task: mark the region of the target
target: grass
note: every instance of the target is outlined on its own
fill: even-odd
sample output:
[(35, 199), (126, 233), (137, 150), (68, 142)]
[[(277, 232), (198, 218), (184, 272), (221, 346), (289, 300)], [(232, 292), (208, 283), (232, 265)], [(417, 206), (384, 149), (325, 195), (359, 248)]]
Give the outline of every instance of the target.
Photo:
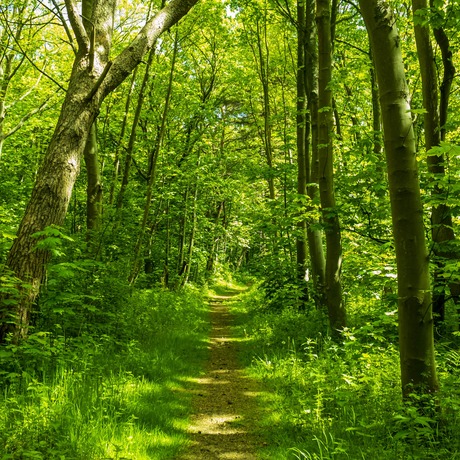
[[(40, 336), (44, 339), (39, 347), (36, 343), (32, 359), (17, 359), (15, 368), (3, 373), (3, 397), (0, 401), (0, 460), (21, 459), (65, 460), (120, 459), (145, 460), (172, 458), (189, 442), (185, 431), (191, 408), (191, 397), (187, 390), (187, 380), (200, 374), (207, 352), (207, 340), (209, 329), (206, 306), (200, 294), (195, 292), (171, 293), (164, 291), (145, 291), (131, 299), (131, 304), (125, 306), (126, 324), (130, 324), (129, 338), (97, 337), (86, 335), (71, 338), (53, 337), (52, 348), (49, 334)], [(24, 350), (10, 348), (11, 353), (24, 356)], [(45, 362), (48, 366), (34, 367), (33, 362)], [(53, 369), (52, 361), (58, 362)]]
[(457, 434), (460, 430), (460, 376), (458, 372), (458, 354), (453, 344), (438, 345), (438, 369), (442, 389), (439, 394), (440, 412), (431, 414), (421, 413), (416, 404), (404, 406), (401, 402), (398, 349), (390, 338), (395, 335), (395, 322), (391, 315), (385, 314), (357, 328), (344, 331), (341, 342), (334, 342), (322, 333), (324, 322), (318, 312), (301, 313), (288, 307), (274, 312), (267, 308), (261, 292), (255, 289), (240, 296), (243, 301), (234, 307), (239, 318), (240, 333), (246, 335), (245, 362), (249, 372), (266, 390), (260, 394), (259, 406), (264, 408), (260, 425), (268, 444), (260, 453), (262, 459), (306, 459), (310, 460), (373, 459), (384, 460), (407, 459), (460, 459), (460, 441)]

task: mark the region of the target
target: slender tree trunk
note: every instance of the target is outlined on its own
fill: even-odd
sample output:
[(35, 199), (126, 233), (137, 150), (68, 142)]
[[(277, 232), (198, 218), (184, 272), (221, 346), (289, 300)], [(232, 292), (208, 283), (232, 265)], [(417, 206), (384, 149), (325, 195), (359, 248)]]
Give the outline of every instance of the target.
[(100, 229), (102, 218), (102, 186), (100, 168), (98, 156), (97, 135), (96, 123), (93, 123), (86, 144), (84, 152), (84, 157), (87, 174), (87, 221), (88, 239), (91, 239), (91, 233), (99, 231)]
[(262, 24), (259, 18), (256, 19), (256, 44), (250, 43), (256, 65), (258, 66), (257, 70), (260, 82), (262, 86), (263, 102), (262, 108), (264, 125), (263, 130), (259, 130), (262, 142), (268, 169), (268, 175), (267, 179), (270, 199), (274, 199), (276, 195), (274, 178), (273, 163), (272, 128), (270, 94), (269, 71), (269, 49), (267, 37), (267, 6), (265, 3), (263, 13)]
[(147, 88), (150, 81), (150, 71), (155, 53), (155, 49), (153, 46), (150, 51), (140, 89), (131, 129), (130, 135), (126, 152), (122, 179), (120, 189), (117, 198), (117, 204), (116, 206), (118, 210), (122, 210), (123, 204), (124, 196), (128, 187), (131, 167), (133, 161), (134, 149), (136, 140), (137, 130)]
[(375, 70), (374, 60), (371, 50), (370, 55), (371, 63), (370, 70), (372, 102), (372, 109), (373, 143), (373, 152), (377, 158), (380, 158), (382, 154), (381, 121), (381, 113), (379, 97), (379, 93), (376, 75)]
[[(306, 21), (307, 45), (305, 62), (306, 66), (306, 88), (309, 112), (306, 120), (309, 136), (306, 135), (306, 152), (307, 180), (307, 193), (312, 204), (309, 208), (311, 214), (315, 214), (314, 206), (319, 202), (318, 190), (319, 176), (318, 135), (318, 57), (317, 34), (315, 23), (315, 15), (316, 9), (315, 0), (307, 0), (306, 7)], [(313, 283), (313, 295), (317, 308), (326, 308), (325, 282), (326, 264), (323, 247), (323, 240), (318, 219), (310, 217), (307, 222), (307, 236)]]
[[(306, 88), (306, 71), (305, 64), (307, 39), (306, 34), (306, 25), (305, 0), (298, 0), (297, 5), (297, 75), (296, 79), (297, 91), (296, 136), (297, 142), (297, 190), (301, 215), (305, 214), (304, 213), (307, 191), (307, 176), (309, 169), (307, 162), (306, 152), (307, 138), (307, 130), (306, 111), (307, 107)], [(302, 296), (300, 300), (304, 309), (307, 298), (306, 269), (307, 253), (307, 246), (306, 221), (305, 217), (301, 217), (297, 224), (296, 251), (297, 273), (298, 283), (301, 288)]]
[[(136, 80), (137, 72), (139, 67), (136, 67), (132, 75), (131, 82), (126, 100), (124, 113), (121, 128), (118, 144), (116, 148), (114, 162), (114, 168), (112, 180), (109, 197), (109, 205), (112, 205), (114, 200), (118, 179), (120, 171), (120, 163), (121, 151), (123, 143), (127, 125), (129, 109), (131, 104), (131, 100)], [(129, 165), (127, 169), (129, 170)], [(138, 103), (139, 106), (139, 100)]]
[[(432, 155), (428, 154), (427, 159), (428, 170), (434, 183), (431, 193), (434, 204), (431, 213), (431, 233), (433, 245), (434, 267), (433, 309), (435, 322), (443, 322), (445, 317), (446, 281), (442, 276), (446, 258), (458, 258), (458, 254), (447, 248), (445, 243), (455, 241), (451, 210), (445, 202), (448, 194), (440, 183), (445, 176), (445, 155)], [(425, 111), (424, 116), (424, 124), (425, 146), (427, 152), (433, 147), (440, 145), (441, 133), (438, 106), (438, 91), (437, 74), (429, 27), (415, 23), (414, 29), (422, 83), (423, 103)], [(413, 0), (412, 5), (414, 16), (420, 11), (428, 8), (428, 0)], [(460, 291), (460, 286), (455, 288)]]
[(259, 22), (257, 24), (257, 35), (258, 41), (257, 41), (259, 56), (260, 73), (263, 92), (264, 141), (264, 147), (267, 163), (269, 170), (268, 185), (269, 183), (269, 195), (270, 199), (275, 199), (275, 189), (273, 173), (273, 158), (272, 135), (271, 107), (269, 93), (269, 51), (266, 32), (266, 17), (264, 17), (263, 30), (263, 37), (262, 35)]
[(185, 253), (185, 249), (187, 230), (187, 223), (188, 205), (190, 190), (190, 185), (188, 182), (184, 193), (183, 204), (183, 212), (179, 224), (178, 252), (177, 267), (177, 271), (180, 277), (184, 269)]
[(169, 109), (172, 91), (173, 79), (174, 74), (178, 43), (178, 34), (176, 28), (176, 33), (170, 73), (169, 79), (161, 121), (160, 129), (159, 129), (154, 147), (151, 152), (149, 163), (149, 170), (145, 205), (144, 208), (143, 219), (140, 228), (140, 230), (134, 251), (133, 266), (129, 279), (131, 284), (136, 278), (139, 272), (140, 266), (140, 257), (151, 204), (153, 193), (153, 186), (155, 178), (157, 160), (162, 146), (166, 128), (166, 121)]
[(165, 288), (169, 288), (169, 263), (170, 259), (171, 239), (170, 234), (171, 236), (171, 224), (170, 213), (169, 198), (166, 204), (166, 233), (165, 250), (164, 265), (163, 270), (162, 283)]
[(218, 230), (219, 222), (221, 219), (224, 207), (224, 200), (218, 204), (216, 212), (214, 213), (213, 230), (211, 245), (208, 255), (206, 266), (206, 271), (208, 274), (212, 274), (214, 267), (214, 262), (216, 257), (219, 239), (218, 234)]
[(384, 141), (387, 163), (393, 226), (398, 275), (398, 299), (400, 358), (403, 397), (413, 393), (430, 393), (438, 389), (434, 357), (432, 308), (431, 303), (429, 270), (423, 218), (423, 213), (416, 160), (415, 142), (409, 103), (409, 95), (401, 52), (400, 41), (390, 2), (378, 0), (360, 0), (359, 4), (366, 24), (372, 48), (378, 80), (384, 132)]
[(317, 17), (319, 61), (319, 78), (318, 91), (319, 113), (318, 117), (319, 187), (323, 219), (326, 237), (326, 300), (331, 331), (335, 335), (346, 326), (346, 313), (342, 298), (341, 273), (342, 255), (341, 234), (335, 199), (333, 177), (333, 143), (332, 139), (333, 127), (332, 93), (329, 87), (332, 73), (331, 21), (331, 7), (330, 0), (317, 0)]
[(193, 198), (192, 213), (192, 225), (190, 235), (188, 248), (186, 256), (184, 260), (182, 273), (180, 279), (180, 287), (184, 287), (188, 281), (190, 274), (194, 247), (195, 243), (195, 239), (197, 223), (197, 210), (198, 188), (198, 183), (195, 183), (194, 188)]
[(37, 240), (33, 235), (51, 225), (63, 225), (74, 184), (80, 168), (80, 162), (90, 130), (105, 97), (121, 84), (140, 62), (158, 37), (187, 13), (198, 0), (173, 0), (148, 21), (135, 39), (112, 61), (108, 61), (112, 32), (112, 21), (115, 5), (114, 0), (100, 0), (94, 8), (92, 19), (93, 32), (89, 38), (73, 2), (66, 0), (69, 21), (74, 30), (79, 48), (74, 62), (65, 98), (57, 124), (41, 167), (23, 218), (7, 258), (7, 266), (19, 280), (20, 300), (17, 304), (5, 303), (0, 298), (0, 342), (4, 341), (7, 334), (12, 332), (17, 340), (27, 334), (32, 306), (40, 287), (50, 255), (48, 251), (35, 249)]

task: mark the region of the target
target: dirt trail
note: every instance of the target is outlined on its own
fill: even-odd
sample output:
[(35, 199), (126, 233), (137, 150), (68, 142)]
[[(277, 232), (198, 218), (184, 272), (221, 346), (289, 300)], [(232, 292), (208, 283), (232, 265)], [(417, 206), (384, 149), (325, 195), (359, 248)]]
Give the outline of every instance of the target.
[(233, 296), (217, 296), (210, 299), (212, 327), (209, 360), (206, 370), (206, 375), (195, 380), (193, 388), (195, 403), (195, 414), (192, 418), (189, 431), (192, 444), (189, 449), (179, 456), (177, 460), (218, 459), (239, 459), (250, 460), (257, 459), (256, 450), (261, 444), (260, 438), (254, 433), (257, 419), (257, 408), (255, 398), (257, 394), (256, 383), (243, 374), (237, 359), (238, 340), (231, 336), (232, 316), (229, 312), (228, 302)]

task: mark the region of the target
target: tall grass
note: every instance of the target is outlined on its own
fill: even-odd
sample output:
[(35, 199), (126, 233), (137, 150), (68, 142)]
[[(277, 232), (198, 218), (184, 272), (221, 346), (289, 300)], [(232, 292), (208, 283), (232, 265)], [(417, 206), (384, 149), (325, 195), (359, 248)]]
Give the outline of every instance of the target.
[(399, 362), (396, 335), (396, 320), (394, 312), (373, 312), (373, 320), (361, 319), (361, 326), (344, 330), (341, 341), (335, 343), (324, 334), (324, 319), (319, 311), (302, 312), (286, 306), (274, 312), (264, 307), (267, 303), (262, 292), (254, 290), (243, 296), (244, 302), (238, 306), (241, 330), (249, 339), (246, 360), (250, 373), (261, 382), (265, 390), (260, 397), (260, 406), (266, 408), (261, 424), (268, 442), (261, 456), (269, 460), (284, 459), (373, 459), (384, 460), (407, 459), (460, 459), (460, 371), (458, 347), (453, 342), (438, 344), (438, 368), (442, 389), (439, 395), (440, 410), (421, 414), (416, 401), (413, 405), (402, 405), (401, 400)]
[[(200, 293), (187, 289), (179, 294), (161, 290), (133, 293), (125, 298), (122, 309), (117, 316), (124, 316), (123, 322), (117, 322), (126, 329), (110, 334), (98, 334), (88, 331), (68, 336), (58, 334), (59, 328), (49, 332), (35, 332), (28, 341), (20, 346), (10, 345), (2, 349), (2, 395), (0, 401), (0, 459), (86, 460), (97, 459), (121, 459), (144, 460), (172, 458), (187, 442), (185, 431), (190, 410), (190, 395), (186, 391), (188, 378), (198, 376), (206, 356), (208, 331), (207, 308)], [(106, 323), (116, 319), (107, 316)]]

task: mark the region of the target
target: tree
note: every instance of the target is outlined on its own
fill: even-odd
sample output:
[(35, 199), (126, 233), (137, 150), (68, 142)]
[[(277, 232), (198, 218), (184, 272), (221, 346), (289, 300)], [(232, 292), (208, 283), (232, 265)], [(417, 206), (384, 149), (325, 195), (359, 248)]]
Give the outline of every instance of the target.
[(33, 235), (51, 225), (63, 225), (73, 187), (80, 168), (80, 161), (89, 133), (103, 100), (128, 77), (150, 49), (157, 38), (179, 20), (196, 4), (198, 0), (173, 0), (148, 21), (136, 37), (113, 61), (109, 60), (109, 55), (113, 30), (114, 0), (106, 0), (98, 2), (94, 9), (90, 22), (92, 26), (89, 36), (72, 0), (66, 0), (67, 12), (78, 46), (65, 98), (57, 124), (41, 167), (16, 238), (7, 256), (7, 265), (20, 281), (21, 298), (18, 305), (3, 307), (0, 334), (0, 341), (3, 341), (8, 333), (13, 332), (16, 338), (24, 337), (27, 333), (32, 305), (40, 287), (50, 255), (48, 251), (35, 249), (37, 240)]
[[(432, 153), (431, 149), (440, 145), (442, 134), (445, 130), (445, 125), (447, 118), (447, 111), (449, 96), (443, 88), (442, 95), (442, 103), (439, 104), (438, 80), (429, 24), (424, 23), (423, 18), (428, 9), (428, 0), (412, 0), (412, 6), (414, 17), (414, 28), (422, 85), (422, 92), (424, 112), (424, 126), (425, 148), (427, 152), (427, 167), (433, 184), (431, 193), (433, 202), (431, 214), (431, 236), (433, 245), (434, 265), (433, 310), (435, 314), (435, 321), (445, 321), (446, 282), (442, 276), (446, 259), (458, 259), (458, 252), (453, 249), (452, 244), (455, 240), (451, 210), (447, 202), (447, 192), (442, 184), (445, 178), (445, 154), (438, 151)], [(450, 289), (452, 294), (457, 300), (460, 295), (460, 285), (456, 283), (450, 283)], [(451, 72), (451, 61), (444, 59), (445, 72)], [(437, 30), (437, 36), (441, 36), (441, 31)], [(440, 119), (440, 111), (442, 115), (442, 125)], [(444, 76), (443, 81), (447, 81)]]
[(403, 395), (407, 397), (413, 392), (421, 394), (435, 392), (438, 388), (434, 356), (432, 307), (431, 302), (429, 268), (417, 166), (415, 154), (416, 150), (409, 100), (409, 93), (406, 81), (399, 36), (390, 2), (378, 0), (359, 0), (360, 7), (368, 32), (374, 58), (379, 88), (390, 194), (394, 240), (398, 275), (398, 305), (401, 378)]
[(342, 257), (341, 231), (335, 198), (333, 178), (333, 133), (332, 91), (330, 87), (332, 72), (331, 4), (330, 0), (317, 0), (317, 19), (319, 66), (318, 91), (318, 143), (319, 165), (319, 187), (323, 220), (325, 228), (326, 242), (326, 271), (325, 275), (327, 308), (332, 333), (336, 335), (338, 330), (346, 326), (346, 312), (342, 297), (341, 275)]

